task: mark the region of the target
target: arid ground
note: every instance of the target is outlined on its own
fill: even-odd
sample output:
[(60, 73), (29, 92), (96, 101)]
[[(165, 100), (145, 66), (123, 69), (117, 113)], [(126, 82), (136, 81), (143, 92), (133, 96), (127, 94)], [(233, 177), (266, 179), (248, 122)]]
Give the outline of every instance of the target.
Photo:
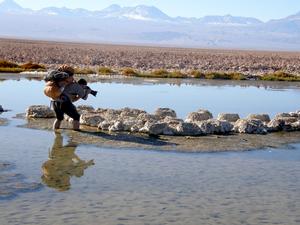
[(94, 67), (101, 66), (105, 66), (113, 68), (120, 68), (129, 67), (144, 71), (155, 69), (163, 69), (188, 71), (194, 69), (200, 70), (204, 72), (240, 72), (244, 74), (257, 75), (281, 70), (296, 75), (300, 74), (300, 52), (277, 52), (255, 51), (231, 50), (201, 49), (168, 48), (158, 47), (132, 46), (94, 44), (76, 43), (69, 43), (42, 41), (5, 39), (0, 39), (0, 59), (21, 63), (32, 61), (32, 62), (44, 64), (50, 67), (65, 63), (80, 67), (85, 67), (89, 66)]

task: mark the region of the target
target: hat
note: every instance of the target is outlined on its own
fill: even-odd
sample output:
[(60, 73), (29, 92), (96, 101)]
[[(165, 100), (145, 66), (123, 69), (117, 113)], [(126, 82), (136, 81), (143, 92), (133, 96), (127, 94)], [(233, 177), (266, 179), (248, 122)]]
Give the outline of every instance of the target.
[(75, 71), (74, 72), (74, 68), (68, 65), (65, 64), (61, 65), (59, 68), (58, 66), (58, 71), (64, 72), (69, 74), (69, 76), (73, 76)]

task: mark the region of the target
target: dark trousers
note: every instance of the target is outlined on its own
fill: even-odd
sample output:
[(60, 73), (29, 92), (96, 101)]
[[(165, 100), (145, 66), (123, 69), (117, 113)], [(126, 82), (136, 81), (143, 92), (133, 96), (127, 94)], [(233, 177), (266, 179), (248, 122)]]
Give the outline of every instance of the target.
[(53, 108), (56, 114), (56, 117), (57, 119), (62, 121), (64, 118), (64, 114), (68, 115), (70, 117), (74, 119), (72, 120), (79, 121), (80, 117), (80, 114), (78, 113), (76, 108), (74, 104), (68, 99), (69, 100), (63, 101), (53, 101)]

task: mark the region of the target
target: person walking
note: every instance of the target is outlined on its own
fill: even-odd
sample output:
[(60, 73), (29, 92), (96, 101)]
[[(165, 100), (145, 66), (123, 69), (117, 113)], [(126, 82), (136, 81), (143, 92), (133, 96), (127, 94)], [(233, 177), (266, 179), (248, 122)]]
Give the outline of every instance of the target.
[(64, 64), (60, 66), (57, 70), (51, 71), (49, 73), (44, 80), (47, 82), (44, 91), (45, 95), (51, 98), (52, 105), (56, 115), (56, 120), (54, 121), (53, 128), (54, 130), (59, 129), (64, 118), (64, 114), (65, 114), (72, 118), (73, 131), (74, 130), (80, 131), (80, 115), (77, 110), (75, 105), (72, 103), (80, 99), (86, 100), (89, 94), (96, 96), (97, 92), (90, 89), (88, 86), (77, 83), (74, 78), (74, 69), (70, 66)]
[(56, 118), (53, 124), (53, 130), (59, 129), (64, 118), (65, 113), (73, 119), (73, 130), (79, 130), (80, 123), (79, 125), (80, 114), (78, 113), (76, 108), (71, 101), (68, 95), (64, 91), (65, 87), (72, 82), (73, 78), (68, 73), (57, 70), (54, 70), (49, 72), (45, 79), (46, 83), (44, 90), (44, 94), (50, 98), (51, 98), (51, 105), (56, 113)]

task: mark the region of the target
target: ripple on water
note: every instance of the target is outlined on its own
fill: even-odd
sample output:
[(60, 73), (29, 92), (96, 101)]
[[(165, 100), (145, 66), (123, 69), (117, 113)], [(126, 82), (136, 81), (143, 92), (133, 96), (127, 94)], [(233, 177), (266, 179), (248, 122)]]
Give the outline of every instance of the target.
[(26, 181), (26, 177), (23, 175), (18, 173), (14, 173), (10, 171), (9, 172), (6, 170), (12, 170), (15, 166), (12, 164), (8, 162), (0, 162), (0, 200), (11, 199), (18, 196), (19, 193), (36, 191), (42, 187), (43, 186), (39, 183), (33, 182), (28, 182)]

